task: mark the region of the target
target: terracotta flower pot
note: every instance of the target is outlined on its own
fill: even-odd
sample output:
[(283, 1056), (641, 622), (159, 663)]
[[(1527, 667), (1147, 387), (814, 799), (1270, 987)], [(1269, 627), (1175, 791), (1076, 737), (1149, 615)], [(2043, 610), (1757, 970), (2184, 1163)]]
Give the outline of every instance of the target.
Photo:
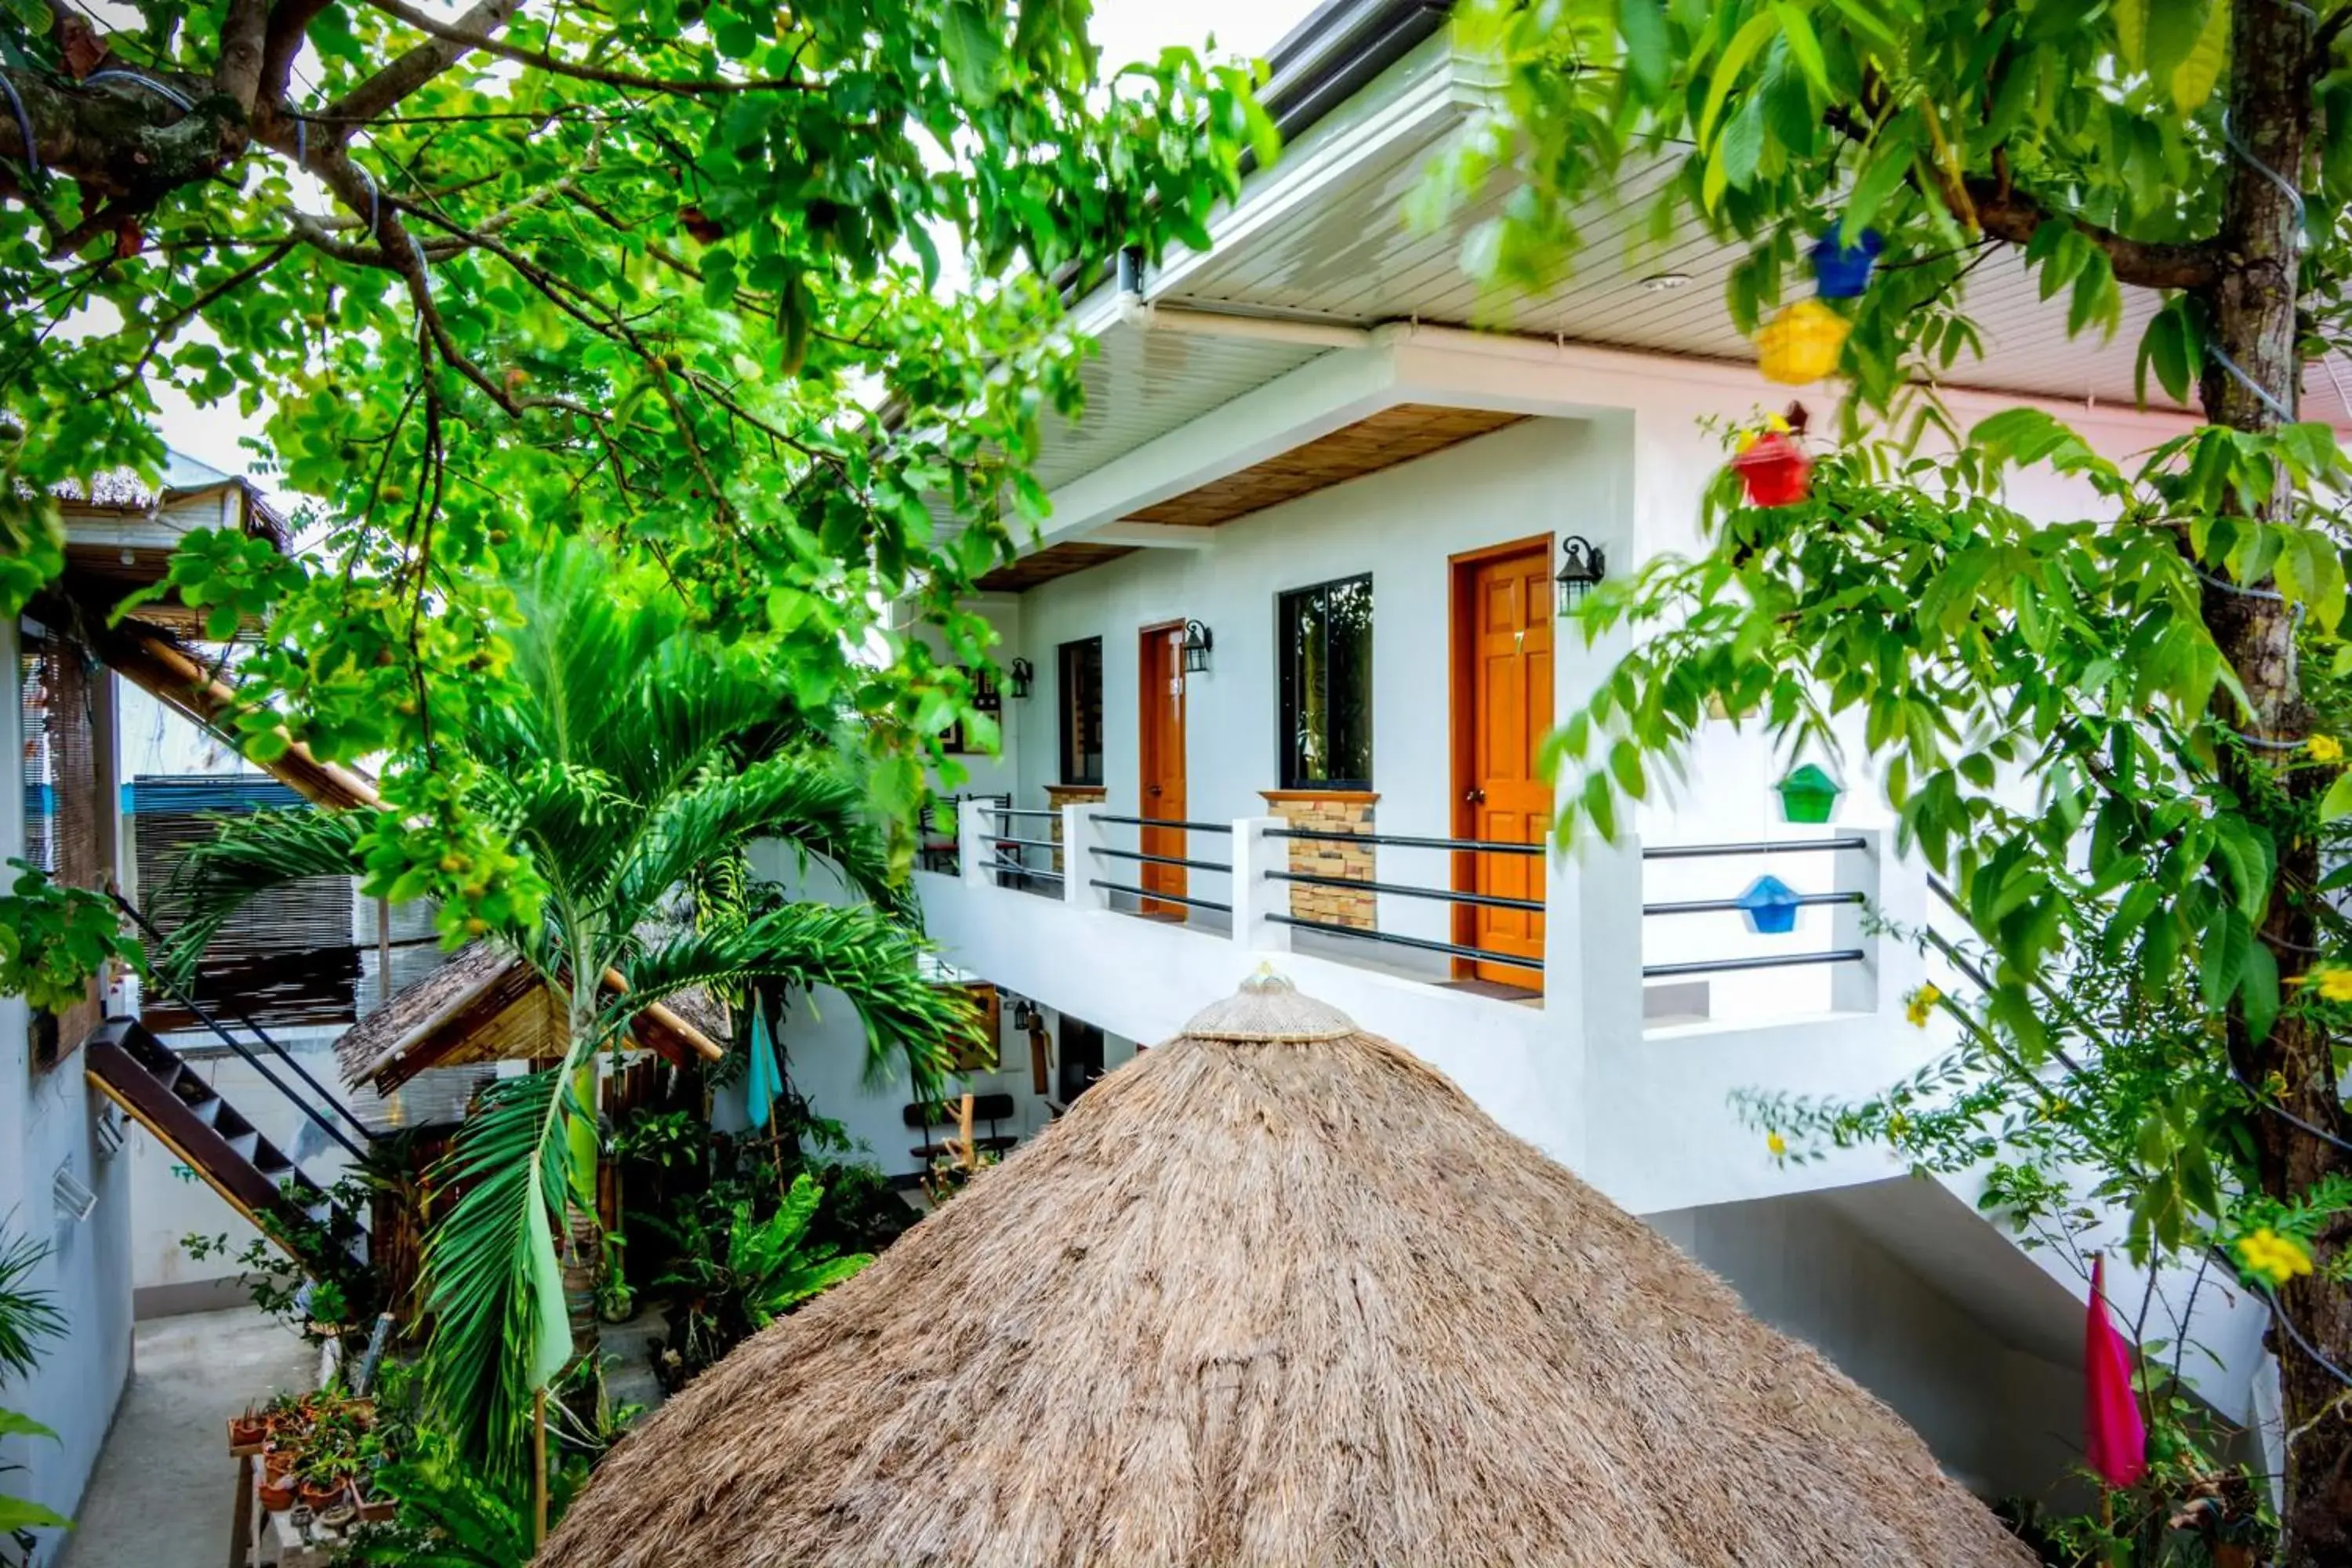
[(294, 1460), (294, 1455), (291, 1450), (281, 1448), (269, 1448), (262, 1455), (265, 1478), (273, 1481), (289, 1479)]
[(285, 1511), (294, 1506), (297, 1495), (296, 1489), (290, 1479), (281, 1478), (265, 1479), (259, 1489), (262, 1507), (268, 1511), (277, 1512)]
[(268, 1434), (267, 1421), (256, 1415), (248, 1414), (231, 1418), (228, 1424), (228, 1437), (232, 1448), (257, 1448), (263, 1443)]
[(299, 1495), (302, 1502), (315, 1512), (321, 1511), (341, 1498), (347, 1489), (347, 1483), (340, 1481), (330, 1483), (305, 1481), (299, 1486)]

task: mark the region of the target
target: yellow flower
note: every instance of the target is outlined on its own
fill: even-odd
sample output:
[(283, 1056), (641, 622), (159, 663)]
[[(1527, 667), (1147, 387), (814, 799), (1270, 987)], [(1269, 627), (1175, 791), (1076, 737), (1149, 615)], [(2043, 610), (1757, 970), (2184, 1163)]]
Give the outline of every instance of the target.
[(1788, 1152), (1788, 1145), (1782, 1135), (1776, 1131), (1768, 1131), (1767, 1142), (1768, 1150), (1776, 1160), (1784, 1158)]
[(2335, 763), (2342, 762), (2345, 756), (2345, 750), (2341, 742), (2331, 736), (2322, 734), (2310, 736), (2305, 742), (2305, 749), (2312, 761), (2322, 763)]
[(2296, 1277), (2313, 1273), (2313, 1264), (2304, 1244), (2293, 1237), (2281, 1236), (2266, 1226), (2237, 1240), (2233, 1247), (2248, 1273), (2267, 1279), (2273, 1287), (2283, 1285)]
[(1936, 1006), (1943, 999), (1943, 994), (1936, 985), (1928, 982), (1906, 998), (1906, 1015), (1907, 1021), (1915, 1027), (1925, 1028)]
[(2352, 1002), (2352, 969), (2331, 965), (2320, 967), (2294, 979), (2294, 984), (2312, 985), (2324, 1000), (2334, 1002)]
[(1889, 1118), (1888, 1130), (1891, 1140), (1898, 1142), (1906, 1136), (1910, 1126), (1907, 1116), (1901, 1112), (1895, 1112)]
[(2264, 1094), (2273, 1099), (2283, 1098), (2287, 1090), (2287, 1084), (2283, 1073), (2274, 1068), (2265, 1074), (2263, 1085)]

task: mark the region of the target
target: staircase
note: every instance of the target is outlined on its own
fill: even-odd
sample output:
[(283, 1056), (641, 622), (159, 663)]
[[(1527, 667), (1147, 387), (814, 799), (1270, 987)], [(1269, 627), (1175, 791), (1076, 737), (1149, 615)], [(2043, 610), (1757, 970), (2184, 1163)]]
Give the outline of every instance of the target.
[(95, 1030), (81, 1047), (86, 1075), (94, 1087), (145, 1128), (314, 1279), (345, 1277), (367, 1264), (369, 1237), (362, 1214), (338, 1202), (215, 1091), (197, 1071), (135, 1019), (118, 1016)]

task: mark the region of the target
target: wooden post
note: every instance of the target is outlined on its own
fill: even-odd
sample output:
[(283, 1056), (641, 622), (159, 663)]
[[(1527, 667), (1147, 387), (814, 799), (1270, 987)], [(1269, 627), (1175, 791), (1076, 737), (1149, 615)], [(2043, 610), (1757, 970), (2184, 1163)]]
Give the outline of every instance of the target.
[(545, 1542), (548, 1529), (549, 1490), (546, 1441), (546, 1389), (542, 1386), (533, 1392), (533, 1444), (534, 1468), (532, 1542), (535, 1550)]

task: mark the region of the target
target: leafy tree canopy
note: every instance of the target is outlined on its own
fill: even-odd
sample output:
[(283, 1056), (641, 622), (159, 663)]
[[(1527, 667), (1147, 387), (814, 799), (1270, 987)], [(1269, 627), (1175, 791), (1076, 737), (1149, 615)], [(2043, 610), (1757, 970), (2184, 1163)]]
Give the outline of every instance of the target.
[[(1949, 879), (1984, 981), (1952, 1061), (1864, 1107), (1764, 1106), (1800, 1131), (1885, 1141), (1926, 1163), (2013, 1161), (2003, 1188), (2047, 1210), (2073, 1205), (2015, 1173), (2090, 1160), (2144, 1254), (2221, 1260), (2273, 1297), (2288, 1444), (2280, 1563), (2311, 1565), (2352, 1558), (2352, 1134), (2340, 1088), (2352, 994), (2352, 934), (2336, 906), (2352, 785), (2345, 780), (2347, 468), (2333, 429), (2299, 415), (2346, 330), (2344, 205), (2352, 195), (2352, 8), (2336, 0), (1482, 0), (1465, 34), (1499, 63), (1499, 101), (1427, 192), (1435, 216), (1506, 174), (1519, 185), (1467, 250), (1473, 268), (1499, 284), (1546, 280), (1574, 261), (1589, 216), (1633, 177), (1658, 174), (1651, 233), (1661, 239), (1694, 224), (1738, 248), (1726, 306), (1744, 329), (1811, 286), (1803, 258), (1816, 244), (1883, 243), (1875, 277), (1859, 298), (1824, 302), (1844, 319), (1843, 448), (1820, 455), (1810, 497), (1790, 507), (1754, 507), (1727, 477), (1713, 494), (1705, 558), (1661, 561), (1587, 602), (1586, 632), (1641, 638), (1551, 745), (1574, 775), (1565, 826), (1609, 832), (1717, 711), (1772, 726), (1793, 751), (1860, 731), (1909, 845)], [(2021, 405), (1961, 432), (1932, 396), (1937, 378), (1968, 379), (1984, 346), (1966, 291), (1970, 275), (2023, 265), (2073, 335), (2115, 332), (2139, 290), (2142, 391), (2200, 407), (2206, 422), (2126, 458), (2099, 454), (2047, 410)], [(2068, 474), (2090, 501), (2076, 518), (2027, 517), (2007, 497), (2015, 472), (2037, 466)]]
[[(1079, 348), (1058, 336), (1056, 281), (1123, 247), (1190, 237), (1271, 132), (1242, 72), (1175, 50), (1106, 81), (1085, 35), (1087, 0), (821, 0), (791, 8), (699, 0), (602, 8), (483, 0), (462, 12), (396, 0), (143, 0), (138, 27), (108, 32), (66, 0), (5, 0), (0, 32), (0, 613), (13, 614), (60, 568), (52, 488), (119, 465), (155, 474), (154, 384), (263, 412), (279, 483), (315, 500), (317, 550), (287, 562), (254, 540), (200, 534), (174, 560), (172, 586), (224, 633), (262, 622), (261, 646), (240, 663), (245, 743), (259, 758), (299, 742), (328, 758), (388, 755), (377, 883), (440, 898), (450, 921), (535, 918), (546, 885), (467, 805), (466, 758), (434, 739), (513, 694), (497, 577), (567, 532), (593, 532), (654, 567), (698, 623), (791, 671), (793, 699), (811, 713), (858, 709), (892, 762), (876, 775), (884, 800), (911, 802), (925, 753), (969, 695), (955, 665), (982, 657), (987, 631), (952, 604), (1045, 503), (1025, 470), (1047, 411), (1075, 405)], [(946, 629), (944, 661), (878, 625), (883, 605), (906, 598)], [(450, 860), (502, 867), (488, 882), (439, 871)]]

